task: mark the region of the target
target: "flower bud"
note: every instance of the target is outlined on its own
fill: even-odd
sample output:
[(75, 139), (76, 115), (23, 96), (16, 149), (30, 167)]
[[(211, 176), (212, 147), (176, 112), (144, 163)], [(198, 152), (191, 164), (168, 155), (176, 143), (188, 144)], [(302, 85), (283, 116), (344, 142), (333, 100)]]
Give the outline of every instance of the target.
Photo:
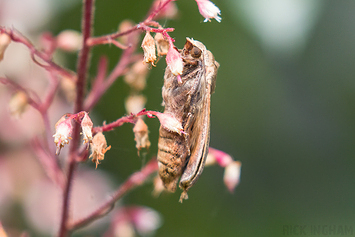
[(171, 115), (166, 113), (163, 113), (155, 112), (154, 115), (157, 116), (162, 126), (169, 131), (177, 133), (180, 135), (183, 134), (185, 134), (184, 130), (183, 130), (181, 122)]
[(136, 232), (141, 236), (152, 236), (156, 230), (161, 226), (161, 218), (158, 212), (150, 208), (142, 206), (133, 206), (131, 207), (124, 207), (117, 210), (113, 217), (111, 225), (111, 233), (107, 234), (108, 236), (127, 237), (136, 236)]
[(210, 18), (214, 19), (218, 22), (221, 22), (221, 17), (219, 16), (221, 13), (220, 9), (213, 3), (211, 1), (207, 0), (196, 0), (199, 10), (200, 14), (205, 18), (204, 22), (210, 21)]
[(28, 99), (27, 94), (22, 91), (19, 91), (13, 95), (9, 103), (10, 114), (14, 117), (16, 118), (20, 118), (21, 114), (22, 115), (26, 108), (28, 104)]
[(85, 112), (85, 114), (81, 122), (82, 131), (84, 143), (91, 143), (92, 139), (92, 132), (93, 124), (89, 116), (88, 117), (88, 113)]
[(232, 157), (228, 154), (224, 152), (213, 148), (209, 148), (209, 154), (207, 155), (212, 156), (210, 159), (214, 159), (221, 167), (225, 167), (229, 164), (233, 162), (233, 161)]
[(143, 48), (144, 54), (144, 62), (147, 63), (151, 63), (151, 65), (155, 66), (154, 63), (156, 60), (155, 43), (153, 38), (150, 33), (150, 32), (147, 31), (145, 36), (142, 42), (141, 47)]
[(138, 61), (132, 65), (127, 73), (124, 77), (124, 80), (133, 90), (138, 91), (138, 92), (143, 90), (146, 86), (146, 82), (148, 73), (148, 69), (146, 65), (140, 61)]
[(54, 137), (54, 141), (57, 147), (56, 154), (59, 155), (61, 148), (65, 146), (64, 145), (69, 143), (69, 139), (71, 139), (70, 135), (71, 135), (73, 128), (72, 123), (72, 119), (70, 118), (66, 118), (66, 115), (65, 115), (55, 124), (56, 132), (53, 136)]
[(229, 191), (232, 193), (237, 185), (238, 185), (240, 180), (241, 166), (241, 162), (237, 161), (233, 161), (233, 162), (227, 165), (225, 169), (224, 176), (224, 182)]
[(66, 100), (69, 102), (74, 102), (74, 101), (76, 97), (76, 82), (73, 80), (67, 77), (63, 77), (62, 79), (61, 77), (60, 84), (61, 90), (62, 90)]
[[(128, 20), (123, 20), (120, 24), (118, 28), (118, 32), (125, 32), (133, 28), (135, 24), (132, 21)], [(131, 34), (127, 34), (118, 38), (118, 41), (123, 44), (126, 45), (127, 45), (134, 42), (130, 42), (129, 38), (133, 35)]]
[[(178, 14), (178, 10), (176, 4), (173, 2), (169, 2), (165, 7), (160, 10), (158, 14), (154, 17), (155, 20), (162, 19), (174, 19)], [(153, 8), (154, 10), (158, 8), (163, 2), (160, 0), (155, 0), (153, 4)]]
[(164, 38), (164, 36), (160, 33), (156, 33), (154, 38), (157, 48), (157, 52), (158, 56), (162, 56), (167, 55), (169, 48), (169, 44), (168, 40)]
[(181, 75), (183, 70), (183, 62), (180, 53), (174, 48), (172, 43), (170, 43), (169, 49), (167, 54), (166, 57), (166, 62), (172, 74), (176, 76), (179, 75)]
[(107, 151), (111, 149), (111, 145), (107, 147), (107, 143), (105, 137), (102, 132), (99, 132), (93, 137), (91, 145), (91, 152), (92, 152), (89, 158), (93, 157), (92, 158), (92, 162), (96, 163), (96, 169), (101, 160), (104, 160), (104, 156)]
[(69, 52), (74, 52), (80, 50), (82, 47), (82, 37), (81, 33), (78, 32), (73, 30), (63, 30), (57, 37), (57, 47)]
[(143, 110), (146, 102), (146, 97), (142, 95), (130, 95), (125, 101), (125, 107), (128, 114), (132, 114), (131, 113), (135, 114)]
[(144, 123), (143, 119), (139, 118), (138, 119), (133, 129), (134, 135), (135, 135), (136, 147), (138, 151), (138, 155), (139, 155), (139, 151), (143, 148), (147, 149), (148, 150), (151, 144), (149, 140), (148, 131), (148, 126)]
[(2, 61), (3, 60), (5, 51), (8, 46), (11, 42), (11, 39), (9, 35), (5, 33), (0, 33), (0, 61)]

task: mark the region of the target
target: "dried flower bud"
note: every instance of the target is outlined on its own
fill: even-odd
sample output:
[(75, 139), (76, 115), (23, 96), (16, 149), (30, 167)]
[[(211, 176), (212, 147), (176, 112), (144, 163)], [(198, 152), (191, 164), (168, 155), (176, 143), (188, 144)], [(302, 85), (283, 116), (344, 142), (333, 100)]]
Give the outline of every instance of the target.
[(168, 52), (166, 56), (166, 62), (172, 74), (176, 76), (179, 75), (181, 75), (183, 70), (183, 62), (180, 53), (174, 48), (172, 43), (170, 43)]
[[(159, 13), (153, 18), (156, 20), (164, 18), (165, 19), (174, 19), (178, 14), (178, 10), (176, 4), (173, 2), (169, 2), (166, 6), (159, 11)], [(153, 5), (152, 9), (154, 10), (158, 8), (163, 2), (164, 1), (159, 0), (155, 0), (153, 4)]]
[(145, 36), (142, 42), (141, 47), (143, 48), (144, 54), (144, 62), (147, 63), (151, 63), (151, 65), (155, 66), (154, 63), (156, 60), (156, 54), (154, 38), (151, 36), (150, 32), (147, 31)]
[(65, 97), (68, 102), (72, 102), (75, 100), (76, 96), (76, 82), (73, 80), (67, 77), (63, 77), (60, 82), (60, 86), (63, 92)]
[(146, 97), (142, 95), (132, 95), (128, 97), (125, 102), (125, 106), (127, 113), (131, 114), (131, 113), (135, 114), (143, 110), (146, 102)]
[(167, 113), (163, 113), (155, 112), (154, 115), (157, 116), (162, 126), (169, 131), (177, 133), (180, 135), (185, 134), (184, 130), (183, 130), (181, 122), (177, 120), (174, 116)]
[(107, 147), (107, 143), (105, 137), (102, 132), (99, 132), (93, 137), (91, 145), (91, 151), (92, 153), (89, 158), (93, 157), (92, 158), (92, 160), (95, 164), (96, 162), (96, 169), (101, 160), (104, 160), (104, 156), (107, 151), (111, 149), (111, 145)]
[(138, 151), (138, 156), (141, 149), (144, 148), (148, 150), (151, 144), (149, 140), (148, 131), (148, 127), (143, 120), (144, 119), (139, 118), (138, 119), (133, 129), (134, 135), (135, 135), (136, 147)]
[(65, 114), (56, 124), (55, 126), (56, 130), (56, 133), (52, 136), (54, 137), (54, 141), (57, 147), (56, 154), (59, 155), (61, 148), (65, 146), (64, 145), (69, 143), (69, 139), (71, 139), (70, 135), (71, 135), (73, 127), (72, 126), (72, 120), (71, 118), (67, 118)]
[(82, 47), (82, 37), (81, 33), (78, 32), (73, 30), (63, 30), (57, 37), (57, 47), (69, 52), (75, 52), (81, 49)]
[(124, 78), (124, 80), (133, 90), (138, 91), (138, 92), (143, 90), (146, 86), (146, 81), (148, 73), (149, 70), (148, 70), (147, 66), (140, 61), (137, 62), (133, 64), (133, 65), (127, 73)]
[(9, 35), (5, 33), (0, 34), (0, 61), (2, 61), (3, 60), (5, 51), (8, 46), (11, 42), (11, 39)]
[(230, 192), (232, 193), (237, 185), (238, 185), (240, 180), (241, 166), (241, 162), (237, 161), (233, 161), (226, 166), (224, 174), (224, 182)]
[(10, 113), (13, 117), (18, 118), (22, 115), (26, 108), (28, 104), (28, 98), (27, 94), (22, 91), (19, 91), (13, 95), (9, 103), (9, 107)]
[(162, 56), (167, 55), (169, 48), (169, 41), (166, 39), (164, 37), (161, 33), (156, 33), (154, 38), (157, 48), (157, 52), (158, 56)]
[(88, 113), (85, 112), (85, 114), (81, 122), (82, 131), (84, 143), (91, 143), (92, 139), (92, 132), (93, 124), (89, 116), (88, 117)]
[(213, 3), (211, 1), (207, 0), (196, 0), (199, 10), (200, 14), (205, 18), (204, 22), (210, 21), (210, 18), (214, 19), (218, 22), (221, 22), (221, 17), (219, 16), (221, 13), (220, 9)]

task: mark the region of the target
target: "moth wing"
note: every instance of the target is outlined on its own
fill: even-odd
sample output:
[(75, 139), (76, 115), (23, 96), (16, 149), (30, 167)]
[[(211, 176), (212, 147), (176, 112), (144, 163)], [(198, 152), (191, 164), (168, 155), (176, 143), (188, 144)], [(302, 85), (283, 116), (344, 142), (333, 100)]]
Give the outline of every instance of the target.
[(210, 101), (211, 93), (210, 95), (211, 87), (211, 83), (206, 83), (207, 85), (205, 89), (206, 90), (203, 105), (199, 112), (202, 112), (196, 118), (193, 125), (194, 129), (199, 128), (201, 131), (197, 131), (198, 135), (194, 143), (195, 145), (191, 151), (190, 157), (186, 167), (181, 177), (180, 182), (180, 187), (183, 191), (180, 200), (187, 199), (187, 192), (190, 187), (194, 184), (202, 173), (208, 152), (209, 142), (210, 126)]

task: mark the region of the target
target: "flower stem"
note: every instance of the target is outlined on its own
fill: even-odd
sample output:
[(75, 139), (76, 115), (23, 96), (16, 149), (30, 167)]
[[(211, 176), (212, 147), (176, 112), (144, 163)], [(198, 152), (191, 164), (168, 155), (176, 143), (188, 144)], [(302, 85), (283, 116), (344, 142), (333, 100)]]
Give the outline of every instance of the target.
[[(93, 18), (94, 4), (94, 0), (84, 0), (83, 3), (82, 26), (83, 42), (83, 47), (80, 52), (78, 61), (77, 70), (76, 93), (77, 97), (75, 103), (74, 113), (78, 113), (83, 109), (83, 105), (84, 95), (86, 84), (87, 70), (89, 65), (90, 57), (90, 48), (85, 43), (87, 39), (91, 37), (92, 31)], [(68, 170), (66, 183), (63, 195), (62, 213), (60, 227), (58, 236), (63, 237), (68, 236), (69, 232), (67, 225), (69, 214), (69, 200), (70, 194), (73, 178), (77, 163), (75, 159), (80, 137), (79, 131), (80, 127), (76, 122), (73, 129), (73, 137), (70, 148), (68, 160)]]

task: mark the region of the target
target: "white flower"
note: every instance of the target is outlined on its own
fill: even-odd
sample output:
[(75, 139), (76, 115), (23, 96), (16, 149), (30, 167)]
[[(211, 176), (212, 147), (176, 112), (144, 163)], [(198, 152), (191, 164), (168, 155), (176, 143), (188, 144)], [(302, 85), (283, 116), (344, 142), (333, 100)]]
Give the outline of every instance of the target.
[(84, 117), (81, 122), (82, 131), (84, 143), (88, 143), (92, 141), (92, 132), (93, 124), (90, 118), (86, 112), (84, 116)]
[(56, 123), (55, 127), (56, 129), (56, 133), (53, 135), (55, 144), (56, 144), (57, 148), (56, 154), (58, 155), (60, 151), (61, 148), (65, 146), (64, 145), (69, 143), (69, 139), (71, 139), (70, 134), (71, 136), (72, 130), (72, 122), (71, 118), (66, 118), (66, 115), (65, 115)]
[(207, 0), (196, 0), (196, 2), (197, 2), (200, 14), (205, 18), (204, 22), (210, 21), (210, 18), (214, 19), (218, 22), (221, 22), (221, 17), (219, 16), (221, 13), (220, 9), (213, 3), (211, 1)]

